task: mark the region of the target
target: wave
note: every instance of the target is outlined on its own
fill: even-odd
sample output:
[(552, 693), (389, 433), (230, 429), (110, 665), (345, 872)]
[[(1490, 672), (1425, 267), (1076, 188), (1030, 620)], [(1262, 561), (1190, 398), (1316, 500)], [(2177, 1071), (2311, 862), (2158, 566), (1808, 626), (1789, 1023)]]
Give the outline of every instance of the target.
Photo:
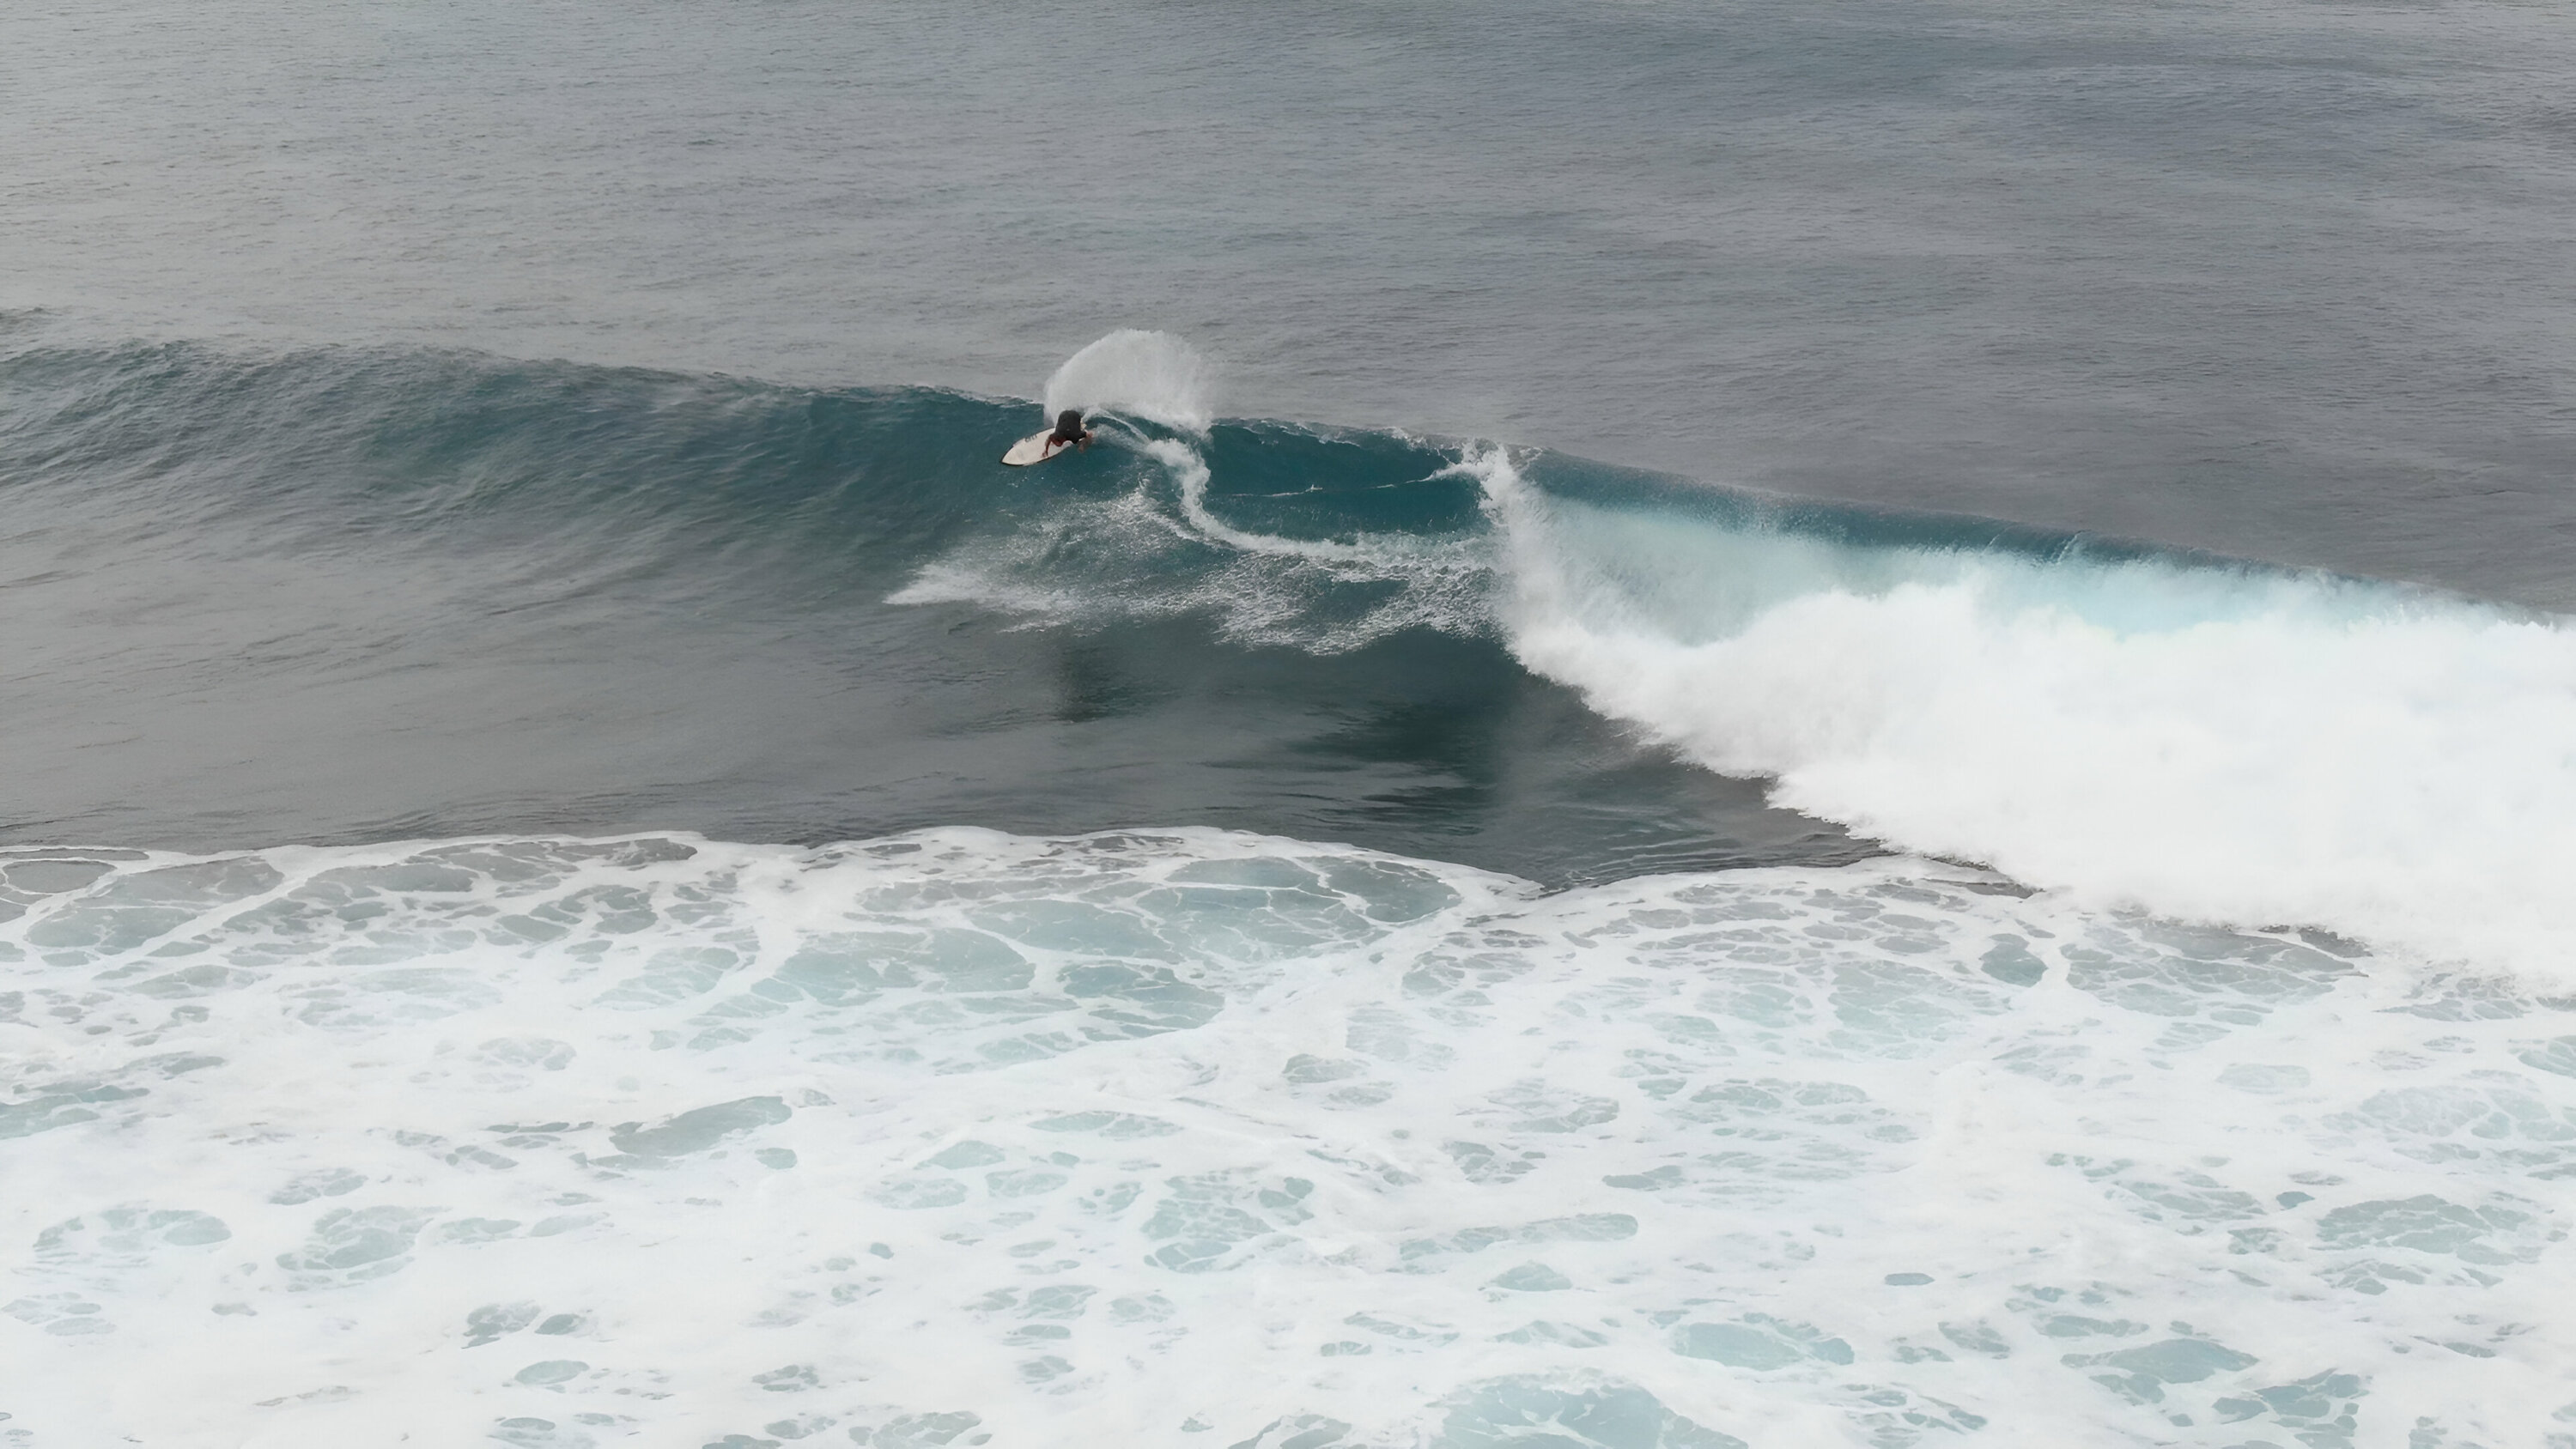
[[(7, 505), (14, 817), (0, 825), (0, 1138), (38, 1216), (0, 1249), (7, 1328), (36, 1370), (8, 1407), (37, 1436), (383, 1438), (386, 1425), (556, 1449), (634, 1438), (922, 1446), (1196, 1435), (1238, 1449), (1730, 1446), (2001, 1430), (2036, 1443), (2128, 1444), (2215, 1422), (2272, 1443), (2413, 1430), (2513, 1443), (2544, 1433), (2565, 1335), (2522, 1306), (2553, 1294), (2576, 1112), (2563, 971), (2571, 638), (2566, 622), (2422, 592), (2012, 527), (1755, 498), (1520, 449), (1274, 422), (1125, 415), (1093, 450), (1025, 471), (994, 462), (1037, 409), (926, 389), (818, 389), (443, 354), (25, 346), (0, 356), (0, 497)], [(141, 1365), (179, 1365), (171, 1394), (123, 1393)], [(1958, 858), (1889, 856), (1825, 821)]]
[[(1203, 438), (1134, 416), (1102, 428), (1113, 443), (1030, 470), (998, 467), (1001, 451), (1042, 421), (1037, 407), (922, 388), (785, 388), (734, 378), (378, 349), (261, 354), (194, 344), (51, 346), (40, 327), (0, 354), (0, 485), (10, 516), (14, 789), (0, 844), (80, 840), (193, 849), (501, 833), (689, 828), (726, 838), (819, 843), (960, 820), (1047, 835), (1154, 820), (1357, 842), (1565, 883), (1652, 870), (1851, 860), (1876, 852), (1823, 822), (1765, 806), (1757, 790), (1636, 745), (1565, 690), (1527, 674), (1480, 619), (1483, 577), (1462, 564), (1435, 590), (1417, 559), (1484, 533), (1477, 483), (1445, 474), (1451, 455), (1414, 439), (1258, 422), (1212, 422)], [(1385, 546), (1383, 569), (1247, 551), (1191, 524), (1165, 444), (1188, 444), (1204, 514), (1261, 535)], [(928, 599), (943, 568), (962, 578), (947, 602), (888, 604), (889, 594)]]
[[(977, 814), (995, 800), (1095, 788), (1081, 808), (992, 823), (1059, 831), (1146, 819), (1242, 825), (1436, 854), (1583, 835), (1592, 865), (1479, 857), (1539, 878), (1590, 878), (1675, 865), (1849, 859), (1867, 846), (1773, 827), (1652, 763), (1667, 751), (1892, 848), (1975, 860), (2090, 902), (2248, 926), (2316, 925), (2422, 957), (2551, 970), (2576, 908), (2576, 641), (2568, 621), (2415, 589), (1973, 520), (1761, 498), (1524, 449), (1205, 415), (1204, 367), (1174, 338), (1120, 332), (1069, 359), (1047, 390), (1121, 418), (1090, 453), (1019, 471), (992, 461), (1043, 416), (1028, 404), (915, 388), (800, 390), (735, 379), (383, 350), (249, 356), (187, 345), (79, 349), (28, 343), (1, 357), (0, 461), (16, 517), (112, 556), (121, 577), (197, 577), (230, 591), (254, 565), (290, 570), (296, 594), (240, 628), (241, 642), (313, 636), (310, 654), (168, 645), (216, 688), (350, 712), (330, 681), (354, 665), (308, 615), (327, 606), (343, 631), (399, 579), (402, 605), (376, 638), (386, 673), (469, 667), (586, 643), (513, 687), (507, 720), (586, 730), (601, 769), (650, 784), (614, 813), (545, 797), (569, 825), (655, 822), (759, 832), (854, 763), (919, 748), (902, 810), (797, 816), (789, 836), (822, 840)], [(819, 737), (840, 714), (867, 721), (847, 747), (767, 771), (757, 812), (701, 811), (687, 770), (739, 794), (750, 751), (718, 711), (757, 720), (767, 708)], [(1155, 734), (1154, 758), (1204, 761), (1203, 799), (1256, 779), (1276, 786), (1250, 816), (1192, 814), (1189, 791), (1152, 793), (1118, 756), (1092, 719)], [(70, 622), (26, 655), (37, 693), (144, 688), (83, 663), (131, 641)], [(980, 794), (942, 741), (990, 730), (995, 711), (1046, 731)], [(1600, 723), (1494, 723), (1531, 678), (1579, 695)], [(499, 826), (384, 808), (337, 825), (355, 833)], [(1674, 848), (1694, 811), (1781, 844)], [(1032, 714), (1006, 691), (1030, 688), (1030, 637), (1043, 636), (1053, 701)], [(535, 734), (474, 725), (478, 757), (524, 753)], [(618, 694), (641, 676), (727, 679), (719, 690)], [(107, 728), (104, 708), (63, 714), (64, 756)], [(1493, 805), (1539, 776), (1558, 781), (1541, 816)], [(432, 722), (483, 719), (462, 695), (423, 704)], [(1246, 764), (1242, 743), (1287, 717), (1301, 722)], [(1483, 817), (1435, 804), (1462, 778)]]

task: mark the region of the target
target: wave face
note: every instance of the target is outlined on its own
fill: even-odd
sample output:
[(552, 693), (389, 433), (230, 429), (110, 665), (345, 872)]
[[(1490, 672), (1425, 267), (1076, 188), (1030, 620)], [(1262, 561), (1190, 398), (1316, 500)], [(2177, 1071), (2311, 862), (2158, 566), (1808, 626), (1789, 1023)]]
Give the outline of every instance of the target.
[(686, 838), (512, 839), (189, 856), (18, 851), (2, 866), (0, 1023), (11, 1426), (33, 1442), (660, 1444), (1206, 1443), (1243, 1449), (1716, 1449), (1757, 1444), (1911, 1445), (1979, 1433), (2015, 1444), (2545, 1442), (2567, 1388), (2565, 1177), (2576, 1170), (2576, 1018), (2496, 982), (2392, 972), (2331, 938), (2180, 929), (1922, 861), (1643, 877), (1545, 896), (1520, 879), (1361, 850), (1200, 829), (1047, 839), (951, 829), (814, 849)]
[(2500, 963), (2565, 979), (2565, 944), (2576, 930), (2576, 643), (2570, 622), (2367, 582), (2062, 541), (1965, 540), (1852, 528), (1842, 519), (1748, 523), (1739, 509), (1638, 505), (1550, 494), (1492, 458), (1480, 467), (1506, 529), (1511, 589), (1503, 612), (1517, 657), (1718, 771), (1776, 778), (1775, 800), (1913, 850), (1970, 857), (2100, 905), (2137, 905), (2203, 920), (2324, 924), (2423, 955)]
[(1206, 417), (1204, 366), (1175, 338), (1129, 331), (1083, 350), (1050, 383), (1050, 401), (1113, 410), (1099, 447), (1032, 471), (991, 462), (1036, 421), (1025, 407), (915, 389), (832, 391), (444, 355), (312, 353), (254, 360), (186, 348), (19, 351), (0, 458), (29, 548), (17, 586), (34, 769), (17, 839), (187, 846), (674, 824), (732, 837), (825, 841), (963, 821), (1047, 834), (1153, 821), (1347, 840), (1560, 882), (1692, 866), (1846, 862), (1886, 845), (1977, 860), (2089, 901), (2240, 924), (2324, 926), (2422, 956), (2549, 970), (2576, 921), (2576, 641), (2568, 622), (2397, 587), (1958, 520), (1770, 503), (1551, 456)]
[[(1631, 739), (1564, 688), (1527, 674), (1482, 617), (1481, 564), (1433, 589), (1402, 571), (1345, 579), (1255, 555), (1190, 521), (1160, 446), (1185, 444), (1215, 470), (1199, 507), (1264, 528), (1377, 535), (1437, 552), (1484, 531), (1476, 482), (1441, 475), (1455, 453), (1393, 437), (1227, 422), (1198, 437), (1139, 422), (1089, 452), (1024, 471), (994, 461), (1039, 422), (1032, 408), (923, 389), (788, 389), (745, 381), (413, 352), (228, 353), (192, 346), (63, 349), (37, 339), (0, 358), (0, 481), (11, 509), (17, 789), (0, 840), (187, 847), (683, 826), (721, 837), (822, 842), (962, 821), (1045, 834), (1163, 821), (1355, 841), (1563, 882), (1654, 868), (1858, 859), (1875, 848)], [(1079, 393), (1189, 420), (1187, 355), (1097, 348), (1066, 369)], [(919, 603), (976, 560), (1019, 560), (1013, 607)]]

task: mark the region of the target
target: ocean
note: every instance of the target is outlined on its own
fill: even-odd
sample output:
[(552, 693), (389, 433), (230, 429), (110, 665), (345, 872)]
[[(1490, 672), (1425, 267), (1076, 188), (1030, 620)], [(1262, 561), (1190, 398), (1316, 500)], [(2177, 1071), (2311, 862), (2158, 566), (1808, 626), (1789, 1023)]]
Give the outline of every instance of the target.
[[(0, 18), (0, 1446), (1204, 1445), (1206, 1449), (1896, 1449), (1955, 1443), (2298, 1449), (2576, 1449), (2576, 565), (2576, 26), (2520, 4), (1592, 3), (1226, 5), (427, 0), (386, 6), (62, 1)], [(1065, 406), (1091, 414), (1094, 444), (1030, 470), (996, 460)]]

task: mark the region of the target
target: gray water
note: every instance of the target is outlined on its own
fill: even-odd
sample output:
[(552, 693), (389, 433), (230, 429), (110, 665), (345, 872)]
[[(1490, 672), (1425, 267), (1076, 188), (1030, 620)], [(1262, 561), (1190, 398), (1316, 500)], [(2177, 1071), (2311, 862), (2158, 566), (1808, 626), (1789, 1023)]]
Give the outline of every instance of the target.
[(2576, 28), (2551, 4), (1525, 3), (1492, 5), (466, 4), (54, 3), (11, 7), (0, 52), (0, 303), (85, 334), (284, 344), (425, 343), (825, 384), (906, 382), (1025, 397), (1065, 354), (1116, 325), (1168, 328), (1220, 358), (1226, 412), (1496, 437), (1733, 484), (1985, 514), (2446, 585), (2549, 607), (2574, 605), (2576, 103)]

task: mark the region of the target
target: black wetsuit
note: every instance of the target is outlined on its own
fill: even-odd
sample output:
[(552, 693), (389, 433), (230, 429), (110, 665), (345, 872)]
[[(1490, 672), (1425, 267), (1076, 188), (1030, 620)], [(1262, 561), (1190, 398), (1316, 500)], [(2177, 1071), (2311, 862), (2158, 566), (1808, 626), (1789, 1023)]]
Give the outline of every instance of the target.
[(1081, 411), (1069, 409), (1060, 414), (1053, 432), (1047, 441), (1047, 446), (1070, 445), (1085, 442), (1090, 435), (1084, 426)]

